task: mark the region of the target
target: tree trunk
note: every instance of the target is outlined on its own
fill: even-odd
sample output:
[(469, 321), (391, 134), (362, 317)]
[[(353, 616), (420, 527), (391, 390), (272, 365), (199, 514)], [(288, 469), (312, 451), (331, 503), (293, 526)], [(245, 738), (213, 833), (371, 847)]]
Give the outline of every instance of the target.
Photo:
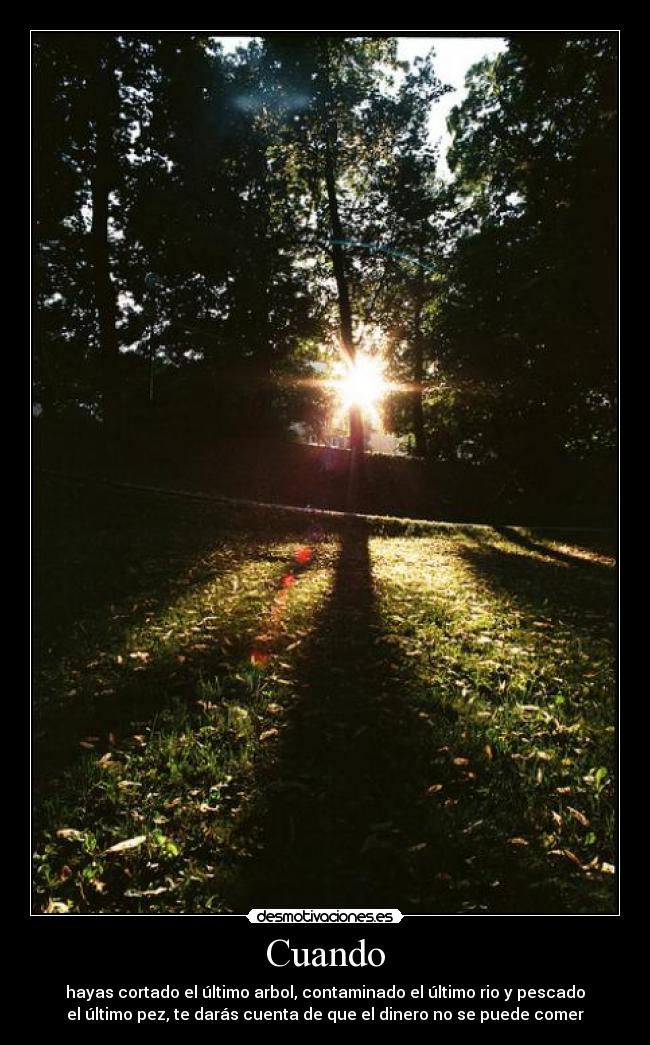
[(413, 372), (414, 388), (412, 394), (412, 420), (416, 455), (424, 457), (426, 454), (426, 442), (422, 398), (422, 386), (424, 375), (424, 350), (421, 323), (422, 304), (420, 299), (416, 306), (416, 311), (413, 350)]
[(269, 300), (270, 274), (268, 271), (260, 274), (261, 287), (259, 293), (259, 310), (256, 331), (257, 342), (255, 366), (256, 393), (254, 398), (256, 411), (255, 426), (262, 434), (269, 435), (273, 424), (273, 384), (272, 380), (273, 362), (272, 329)]
[(103, 418), (110, 444), (115, 442), (120, 426), (119, 352), (116, 325), (117, 301), (110, 273), (109, 236), (109, 197), (112, 185), (113, 151), (113, 117), (117, 89), (115, 77), (105, 54), (99, 58), (94, 85), (95, 149), (95, 164), (92, 181), (92, 213), (91, 246), (94, 271), (95, 297), (98, 318), (101, 359)]
[[(325, 90), (326, 103), (328, 107), (325, 136), (325, 176), (330, 224), (332, 235), (332, 257), (339, 307), (341, 340), (344, 351), (350, 363), (354, 364), (356, 349), (353, 342), (352, 323), (352, 312), (343, 249), (341, 242), (344, 238), (339, 212), (336, 182), (336, 151), (338, 134), (329, 67), (329, 57), (326, 44), (324, 44)], [(354, 404), (350, 409), (350, 447), (357, 459), (363, 455), (365, 444), (363, 420), (361, 409)]]
[(426, 438), (424, 424), (422, 397), (422, 388), (424, 377), (424, 340), (422, 332), (422, 315), (424, 303), (425, 291), (424, 269), (422, 268), (423, 246), (423, 236), (419, 248), (419, 261), (415, 299), (415, 309), (413, 339), (413, 375), (414, 387), (412, 395), (412, 420), (416, 454), (422, 457), (426, 456)]

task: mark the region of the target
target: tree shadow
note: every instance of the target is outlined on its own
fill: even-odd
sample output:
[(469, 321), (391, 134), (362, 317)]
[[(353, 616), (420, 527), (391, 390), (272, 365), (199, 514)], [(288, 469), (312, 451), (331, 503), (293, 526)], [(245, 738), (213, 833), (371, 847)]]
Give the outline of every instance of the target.
[(517, 772), (509, 760), (485, 762), (482, 737), (468, 738), (458, 715), (434, 689), (424, 696), (414, 688), (412, 667), (385, 633), (373, 580), (365, 523), (356, 519), (343, 529), (332, 592), (299, 663), (294, 699), (285, 705), (284, 726), (263, 745), (255, 767), (255, 785), (233, 831), (230, 868), (224, 869), (220, 890), (226, 909), (243, 912), (255, 907), (395, 907), (415, 913), (557, 912), (581, 910), (583, 882), (574, 889), (571, 871), (551, 869), (538, 855), (513, 848), (508, 838), (522, 829), (528, 811)]
[[(213, 552), (237, 548), (242, 536), (228, 527), (228, 516), (208, 512), (197, 515), (196, 508), (132, 494), (52, 483), (42, 490), (38, 540), (41, 567), (37, 572), (35, 627), (36, 634), (32, 764), (35, 789), (46, 792), (55, 776), (83, 758), (89, 746), (97, 756), (108, 751), (171, 704), (195, 704), (199, 679), (232, 676), (233, 665), (250, 664), (251, 639), (248, 635), (228, 636), (227, 652), (222, 644), (222, 630), (191, 633), (180, 648), (157, 646), (154, 653), (128, 654), (129, 637), (149, 622), (162, 619), (173, 604), (223, 576), (213, 561)], [(262, 528), (259, 542), (244, 558), (234, 559), (238, 579), (250, 563), (268, 563), (278, 580), (287, 567), (287, 557), (270, 548)], [(68, 700), (61, 692), (60, 663), (66, 664), (66, 684), (72, 687)], [(277, 540), (295, 535), (295, 524), (285, 532), (277, 525)], [(250, 519), (247, 534), (256, 533)], [(106, 637), (105, 647), (99, 643), (101, 634)], [(99, 629), (92, 627), (98, 622), (107, 624)]]
[(214, 525), (191, 525), (187, 508), (183, 505), (135, 493), (45, 479), (38, 482), (35, 491), (35, 634), (37, 649), (64, 648), (78, 619), (89, 613), (96, 615), (112, 613), (114, 605), (124, 606), (130, 599), (129, 618), (133, 620), (146, 611), (146, 600), (153, 596), (158, 601), (173, 590), (178, 578), (214, 546)]
[[(568, 869), (549, 870), (548, 858), (508, 845), (509, 836), (526, 833), (527, 802), (514, 766), (506, 759), (484, 760), (484, 736), (467, 734), (463, 718), (446, 701), (444, 684), (438, 683), (435, 662), (428, 690), (414, 679), (412, 664), (386, 629), (373, 579), (367, 525), (359, 519), (344, 523), (331, 594), (296, 660), (294, 699), (285, 703), (282, 729), (262, 740), (251, 780), (246, 767), (232, 791), (243, 796), (231, 839), (216, 855), (206, 850), (205, 860), (220, 867), (214, 886), (222, 909), (245, 911), (254, 906), (395, 906), (416, 913), (554, 913), (606, 909), (606, 899)], [(182, 666), (162, 655), (119, 683), (106, 706), (80, 709), (81, 718), (56, 715), (40, 755), (40, 770), (54, 771), (77, 752), (80, 731), (128, 728), (135, 718), (145, 720), (172, 700), (194, 698), (197, 677), (231, 672), (233, 659), (245, 661), (248, 639), (242, 634), (242, 644), (222, 664), (216, 636)], [(540, 571), (562, 577), (569, 594), (576, 571), (497, 548), (487, 541), (463, 552), (476, 570), (522, 599), (534, 598)], [(281, 558), (270, 548), (258, 547), (251, 558), (268, 560), (281, 583), (285, 572)], [(606, 571), (581, 571), (594, 584)], [(291, 568), (296, 572), (309, 568), (310, 559)]]
[[(573, 617), (579, 615), (591, 623), (599, 617), (609, 627), (616, 570), (611, 565), (570, 555), (537, 543), (506, 527), (491, 527), (493, 531), (505, 537), (516, 546), (508, 548), (495, 542), (488, 533), (477, 530), (465, 533), (471, 538), (460, 549), (460, 555), (476, 575), (486, 581), (493, 592), (515, 598), (518, 604), (541, 616), (546, 616), (550, 613), (568, 613)], [(554, 561), (520, 553), (517, 547), (549, 557)]]
[(395, 654), (383, 646), (371, 571), (366, 529), (362, 522), (350, 521), (343, 530), (332, 593), (308, 645), (299, 658), (294, 702), (289, 708), (276, 750), (268, 750), (257, 765), (256, 802), (238, 829), (252, 855), (233, 875), (230, 901), (239, 911), (262, 904), (289, 905), (325, 905), (385, 903), (404, 893), (404, 867), (400, 857), (400, 808), (413, 794), (414, 749), (417, 745), (404, 700), (400, 701), (395, 682)]
[[(609, 568), (609, 564), (602, 562), (595, 558), (589, 558), (567, 552), (544, 543), (535, 536), (534, 532), (523, 532), (516, 527), (492, 524), (491, 529), (512, 543), (527, 550), (565, 564), (569, 566), (578, 566), (590, 568)], [(577, 543), (584, 551), (599, 554), (612, 555), (613, 539), (597, 534), (583, 534)]]

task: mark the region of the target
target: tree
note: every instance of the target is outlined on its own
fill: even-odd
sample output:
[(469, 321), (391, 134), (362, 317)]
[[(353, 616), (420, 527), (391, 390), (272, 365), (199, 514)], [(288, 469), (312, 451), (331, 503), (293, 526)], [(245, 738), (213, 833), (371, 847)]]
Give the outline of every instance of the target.
[[(283, 141), (289, 150), (294, 179), (294, 198), (311, 197), (314, 223), (319, 234), (319, 253), (327, 243), (336, 289), (341, 351), (350, 366), (354, 365), (357, 348), (354, 333), (353, 275), (345, 242), (354, 239), (364, 207), (363, 196), (368, 188), (374, 163), (389, 154), (393, 141), (385, 88), (396, 63), (396, 41), (363, 37), (346, 38), (319, 33), (299, 43), (275, 34), (265, 40), (267, 83), (284, 128)], [(350, 446), (359, 456), (365, 447), (361, 409), (354, 403), (350, 411)]]
[(393, 132), (391, 152), (375, 167), (369, 200), (368, 228), (363, 237), (378, 248), (374, 254), (379, 271), (372, 292), (366, 295), (366, 317), (384, 328), (391, 351), (392, 373), (402, 378), (408, 389), (405, 399), (407, 411), (393, 410), (393, 427), (399, 431), (413, 433), (416, 454), (426, 456), (426, 439), (423, 400), (425, 383), (434, 358), (434, 322), (437, 299), (440, 291), (442, 186), (436, 174), (437, 155), (429, 140), (429, 110), (447, 90), (436, 77), (432, 52), (406, 74), (394, 99), (388, 101)]
[(447, 286), (440, 319), (440, 360), (457, 393), (457, 406), (451, 413), (457, 444), (475, 460), (495, 459), (533, 483), (555, 476), (569, 462), (612, 447), (615, 420), (617, 65), (615, 33), (570, 34), (551, 32), (513, 35), (505, 53), (476, 67), (468, 78), (469, 90), (465, 102), (453, 111), (448, 124), (454, 137), (449, 159), (454, 175), (455, 213), (450, 226), (454, 242), (447, 268)]
[[(116, 273), (121, 228), (120, 195), (135, 146), (132, 126), (142, 121), (141, 89), (145, 71), (146, 46), (141, 35), (88, 32), (36, 33), (34, 49), (35, 117), (38, 128), (35, 166), (36, 182), (36, 237), (41, 261), (36, 282), (41, 318), (60, 301), (67, 284), (70, 296), (66, 318), (68, 324), (75, 315), (82, 321), (78, 330), (65, 330), (65, 341), (85, 339), (84, 356), (95, 348), (99, 351), (100, 401), (89, 405), (101, 408), (104, 424), (113, 442), (120, 424), (122, 392), (118, 332), (118, 297), (120, 289)], [(50, 376), (57, 370), (51, 364), (52, 351), (37, 343), (37, 355), (48, 360), (45, 370)], [(38, 342), (48, 323), (36, 328)]]
[[(79, 366), (61, 371), (64, 349), (74, 342), (88, 364), (86, 400), (112, 431), (128, 407), (132, 428), (143, 408), (149, 425), (153, 419), (145, 408), (146, 358), (154, 350), (162, 414), (171, 405), (179, 418), (187, 383), (180, 379), (180, 370), (202, 371), (203, 384), (194, 387), (203, 410), (185, 403), (185, 412), (262, 430), (272, 424), (272, 368), (295, 348), (297, 338), (314, 332), (305, 276), (292, 263), (296, 221), (283, 207), (283, 167), (274, 160), (273, 128), (253, 100), (259, 68), (259, 49), (251, 48), (245, 58), (226, 58), (205, 33), (130, 34), (90, 33), (38, 34), (35, 58), (37, 141), (37, 240), (41, 261), (37, 275), (37, 373), (49, 392), (78, 401)], [(155, 295), (144, 284), (148, 271), (158, 275)], [(66, 328), (75, 316), (75, 331)]]

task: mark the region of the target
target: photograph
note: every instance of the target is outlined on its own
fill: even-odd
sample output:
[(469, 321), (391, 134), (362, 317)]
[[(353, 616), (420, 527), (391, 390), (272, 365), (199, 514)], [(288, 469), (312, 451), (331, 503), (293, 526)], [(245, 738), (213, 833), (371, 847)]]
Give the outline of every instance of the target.
[(620, 915), (618, 790), (619, 266), (619, 31), (188, 31), (30, 30), (32, 627), (30, 915), (246, 915), (256, 910), (399, 912), (401, 916)]

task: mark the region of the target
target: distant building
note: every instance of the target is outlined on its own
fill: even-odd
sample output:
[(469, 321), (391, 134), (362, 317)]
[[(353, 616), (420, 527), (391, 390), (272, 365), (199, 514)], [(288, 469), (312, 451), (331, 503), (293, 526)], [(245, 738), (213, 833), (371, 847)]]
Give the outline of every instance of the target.
[[(348, 435), (340, 431), (323, 431), (318, 438), (311, 428), (302, 422), (293, 422), (289, 427), (299, 441), (313, 445), (324, 445), (341, 449), (347, 449), (349, 445)], [(403, 455), (404, 451), (398, 438), (391, 434), (378, 432), (373, 430), (366, 430), (366, 447), (371, 452), (381, 453), (389, 455)]]

